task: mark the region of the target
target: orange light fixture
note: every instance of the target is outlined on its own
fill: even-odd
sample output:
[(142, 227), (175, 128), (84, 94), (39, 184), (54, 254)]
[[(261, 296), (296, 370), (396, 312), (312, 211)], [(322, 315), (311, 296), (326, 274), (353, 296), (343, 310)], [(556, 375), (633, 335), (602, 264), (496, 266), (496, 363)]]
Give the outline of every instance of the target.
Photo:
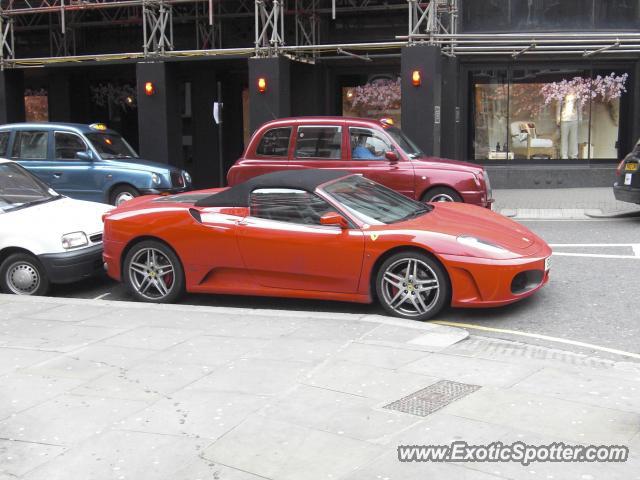
[(264, 93), (266, 91), (267, 87), (267, 82), (265, 78), (264, 77), (260, 77), (259, 79), (258, 77), (257, 86), (258, 90), (260, 93)]
[(413, 86), (417, 87), (421, 85), (421, 74), (419, 70), (414, 70), (412, 73), (412, 82)]
[(153, 83), (151, 82), (146, 82), (144, 86), (144, 90), (146, 95), (149, 96), (151, 96), (155, 94), (155, 87)]

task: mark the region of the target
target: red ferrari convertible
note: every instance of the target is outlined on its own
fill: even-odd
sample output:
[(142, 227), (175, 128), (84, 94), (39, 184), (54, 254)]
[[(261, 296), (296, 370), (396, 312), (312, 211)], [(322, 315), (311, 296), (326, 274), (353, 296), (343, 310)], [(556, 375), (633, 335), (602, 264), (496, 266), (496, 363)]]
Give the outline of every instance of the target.
[(149, 302), (174, 302), (185, 292), (252, 295), (323, 299), (368, 303), (377, 299), (387, 312), (398, 317), (420, 320), (431, 318), (448, 304), (457, 307), (488, 307), (508, 304), (533, 294), (548, 281), (550, 249), (546, 243), (521, 225), (481, 207), (455, 203), (422, 204), (363, 177), (336, 170), (280, 171), (254, 178), (230, 188), (186, 193), (170, 196), (146, 196), (129, 201), (105, 215), (104, 256), (110, 277), (124, 282), (136, 298)]

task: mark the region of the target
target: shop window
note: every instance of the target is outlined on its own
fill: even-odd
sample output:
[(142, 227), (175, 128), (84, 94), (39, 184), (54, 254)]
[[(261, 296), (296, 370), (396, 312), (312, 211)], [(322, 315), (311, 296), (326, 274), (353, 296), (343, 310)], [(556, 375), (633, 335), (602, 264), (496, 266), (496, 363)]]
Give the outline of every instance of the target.
[(401, 116), (401, 82), (400, 78), (392, 78), (388, 75), (383, 78), (374, 78), (362, 86), (343, 87), (342, 92), (342, 112), (343, 116), (377, 119), (383, 118), (392, 118), (397, 126), (400, 126)]
[(486, 0), (484, 1), (465, 1), (462, 6), (463, 12), (463, 26), (466, 31), (495, 31), (504, 30), (509, 27), (511, 0)]
[(341, 159), (342, 155), (342, 151), (341, 147), (342, 141), (342, 131), (341, 127), (335, 126), (311, 126), (298, 128), (295, 154), (296, 158), (333, 159)]
[(25, 106), (25, 122), (44, 122), (49, 120), (48, 109), (48, 95), (46, 90), (42, 89), (27, 89), (25, 92), (24, 102)]
[(508, 72), (474, 72), (472, 79), (474, 87), (473, 119), (474, 123), (472, 148), (475, 160), (563, 160), (614, 159), (619, 158), (618, 143), (620, 124), (620, 99), (625, 92), (628, 75), (624, 73), (571, 70), (560, 71), (515, 69)]
[(609, 29), (624, 28), (640, 28), (640, 8), (638, 0), (602, 0), (596, 2), (596, 27)]
[(264, 134), (257, 148), (256, 154), (263, 156), (282, 157), (287, 157), (289, 148), (292, 127), (286, 127), (284, 128), (277, 128), (269, 130)]

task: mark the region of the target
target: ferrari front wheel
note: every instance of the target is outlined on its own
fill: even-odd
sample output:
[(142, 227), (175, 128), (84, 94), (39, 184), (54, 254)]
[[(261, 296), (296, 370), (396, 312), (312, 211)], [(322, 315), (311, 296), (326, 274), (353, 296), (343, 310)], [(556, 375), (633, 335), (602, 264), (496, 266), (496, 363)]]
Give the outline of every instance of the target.
[(425, 254), (413, 252), (401, 252), (390, 257), (381, 266), (376, 277), (376, 290), (379, 301), (384, 309), (393, 316), (421, 321), (428, 320), (441, 311), (450, 297), (450, 288), (447, 275), (443, 267), (431, 257)]
[(137, 299), (147, 302), (158, 303), (171, 303), (177, 301), (184, 291), (184, 272), (180, 261), (176, 254), (166, 244), (153, 240), (137, 243), (127, 254), (124, 263), (123, 275), (126, 286)]

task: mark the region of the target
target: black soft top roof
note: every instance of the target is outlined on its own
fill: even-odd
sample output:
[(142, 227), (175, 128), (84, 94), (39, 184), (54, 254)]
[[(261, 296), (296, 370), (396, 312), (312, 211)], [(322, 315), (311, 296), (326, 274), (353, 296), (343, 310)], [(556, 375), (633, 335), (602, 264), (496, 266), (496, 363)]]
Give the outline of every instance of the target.
[(205, 207), (249, 207), (249, 197), (252, 191), (261, 188), (285, 188), (302, 190), (310, 192), (314, 192), (317, 187), (325, 183), (352, 174), (344, 170), (307, 169), (299, 170), (279, 171), (255, 177), (221, 192), (210, 195), (196, 202), (194, 206)]

